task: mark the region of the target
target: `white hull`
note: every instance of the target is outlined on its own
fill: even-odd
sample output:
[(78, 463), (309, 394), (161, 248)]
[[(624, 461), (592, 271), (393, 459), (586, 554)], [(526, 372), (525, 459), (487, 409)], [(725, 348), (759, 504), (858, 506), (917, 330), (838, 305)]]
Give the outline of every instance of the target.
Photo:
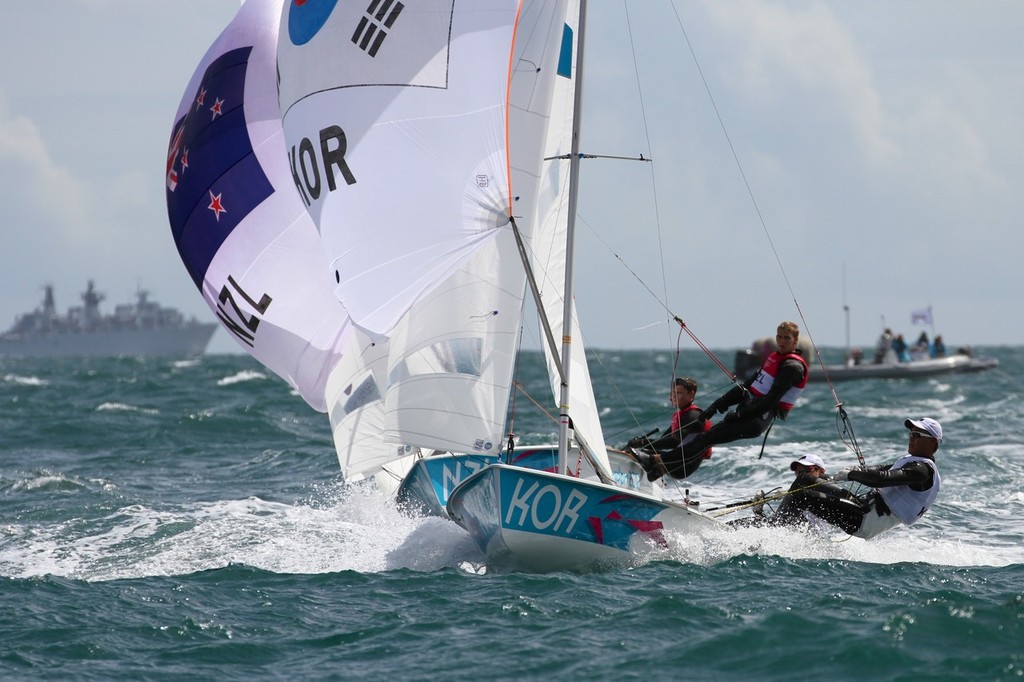
[[(978, 371), (996, 366), (999, 362), (993, 358), (976, 358), (963, 354), (956, 354), (947, 357), (891, 363), (835, 365), (826, 366), (828, 378), (834, 381), (873, 378), (921, 378), (952, 373)], [(824, 381), (825, 377), (817, 366), (810, 369), (809, 382)]]

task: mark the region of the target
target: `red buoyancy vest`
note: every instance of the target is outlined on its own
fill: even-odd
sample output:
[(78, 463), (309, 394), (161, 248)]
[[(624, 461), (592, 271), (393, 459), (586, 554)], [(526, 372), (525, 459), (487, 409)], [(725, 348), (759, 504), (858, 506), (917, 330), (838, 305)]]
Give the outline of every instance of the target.
[[(670, 427), (670, 431), (673, 432), (679, 429), (682, 415), (691, 411), (701, 411), (701, 408), (691, 403), (691, 405), (681, 410), (678, 410), (674, 413)], [(712, 421), (706, 420), (703, 427), (703, 431), (706, 432), (712, 428)], [(703, 459), (711, 459), (712, 448), (709, 448), (704, 452)], [(689, 434), (684, 440), (684, 442), (692, 438), (694, 434)]]
[(779, 369), (785, 360), (796, 359), (802, 364), (804, 372), (802, 379), (788, 390), (781, 398), (777, 406), (787, 413), (794, 405), (808, 382), (808, 364), (801, 355), (794, 353), (783, 355), (774, 350), (765, 361), (750, 387), (751, 392), (758, 397), (762, 397), (768, 393), (773, 385)]

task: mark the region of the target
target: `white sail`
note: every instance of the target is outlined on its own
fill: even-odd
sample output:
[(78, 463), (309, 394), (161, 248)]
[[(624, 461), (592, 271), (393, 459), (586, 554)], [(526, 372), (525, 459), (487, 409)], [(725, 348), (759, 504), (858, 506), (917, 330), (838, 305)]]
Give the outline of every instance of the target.
[(287, 160), (276, 92), (277, 33), (282, 0), (252, 0), (242, 5), (233, 20), (203, 57), (186, 89), (176, 116), (167, 158), (167, 204), (172, 233), (185, 267), (222, 325), (248, 353), (291, 384), (314, 409), (325, 411), (324, 389), (330, 369), (337, 361), (350, 325), (346, 312), (332, 294), (332, 277), (315, 228), (296, 192)]
[(341, 359), (332, 371), (326, 387), (326, 399), (330, 408), (328, 412), (332, 428), (334, 442), (343, 476), (347, 480), (374, 474), (387, 464), (407, 454), (405, 450), (384, 442), (381, 437), (384, 427), (383, 392), (386, 387), (387, 343), (376, 343), (357, 330), (353, 330)]
[(511, 215), (528, 236), (536, 216), (536, 195), (561, 32), (550, 30), (552, 13), (564, 13), (563, 3), (483, 1), (472, 3), (429, 2), (372, 20), (386, 35), (376, 47), (355, 39), (368, 17), (343, 7), (316, 17), (291, 4), (283, 14), (280, 40), (281, 100), (285, 130), (300, 193), (305, 194), (337, 277), (336, 292), (369, 337), (387, 341), (388, 369), (384, 393), (384, 442), (468, 453), (500, 449), (520, 325), (525, 275), (510, 228)]
[(296, 184), (319, 228), (337, 284), (336, 293), (356, 322), (371, 333), (388, 335), (418, 298), (449, 275), (479, 247), (507, 225), (510, 208), (509, 161), (507, 151), (508, 81), (519, 0), (476, 0), (471, 3), (431, 0), (417, 3), (385, 3), (369, 14), (364, 3), (290, 3), (283, 13), (279, 43), (280, 97), (285, 133)]
[[(573, 56), (574, 38), (578, 16), (578, 0), (571, 0), (567, 6), (557, 73), (550, 110), (550, 120), (543, 153), (545, 160), (537, 205), (537, 226), (533, 240), (534, 267), (544, 309), (555, 339), (561, 339), (563, 334), (563, 287), (565, 278), (566, 234), (568, 219), (569, 154), (572, 138), (575, 62)], [(590, 446), (593, 455), (607, 473), (609, 466), (604, 438), (574, 303), (568, 333), (572, 336), (569, 411), (576, 432)], [(559, 400), (561, 377), (559, 369), (560, 359), (545, 342), (544, 349), (555, 402)]]
[(511, 233), (505, 232), (482, 248), (407, 313), (390, 339), (389, 382), (385, 403), (388, 427), (383, 437), (389, 441), (460, 453), (493, 453), (501, 449), (509, 394), (521, 323), (524, 274)]

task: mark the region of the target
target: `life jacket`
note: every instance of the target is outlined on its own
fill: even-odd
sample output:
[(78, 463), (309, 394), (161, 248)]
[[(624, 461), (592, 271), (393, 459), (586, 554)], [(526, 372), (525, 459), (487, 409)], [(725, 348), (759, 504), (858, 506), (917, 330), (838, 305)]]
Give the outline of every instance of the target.
[(925, 462), (933, 471), (933, 485), (925, 491), (916, 491), (905, 485), (878, 488), (878, 491), (894, 516), (907, 525), (913, 524), (931, 507), (938, 495), (941, 485), (941, 479), (935, 463), (931, 459), (909, 455), (903, 456), (892, 465), (891, 469), (898, 469), (912, 462)]
[(792, 409), (808, 382), (808, 365), (802, 356), (794, 352), (786, 355), (773, 351), (767, 358), (750, 386), (750, 390), (755, 396), (760, 397), (767, 395), (773, 385), (780, 367), (786, 360), (795, 359), (799, 361), (804, 370), (802, 379), (788, 390), (781, 398), (777, 407), (785, 413)]
[[(678, 410), (674, 413), (670, 427), (670, 431), (674, 432), (680, 428), (682, 414), (693, 411), (703, 411), (699, 407), (691, 403), (688, 407), (681, 410)], [(697, 434), (692, 432), (682, 439), (682, 445), (693, 439)], [(712, 421), (706, 420), (703, 427), (703, 431), (706, 432), (712, 428)], [(703, 459), (710, 459), (713, 448), (709, 448), (704, 452)]]

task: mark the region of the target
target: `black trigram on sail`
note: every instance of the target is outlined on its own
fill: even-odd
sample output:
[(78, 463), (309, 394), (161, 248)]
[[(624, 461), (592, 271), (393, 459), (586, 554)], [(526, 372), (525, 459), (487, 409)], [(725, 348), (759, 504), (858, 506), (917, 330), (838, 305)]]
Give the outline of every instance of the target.
[(387, 35), (386, 29), (390, 29), (404, 8), (403, 3), (393, 0), (372, 0), (366, 10), (366, 16), (361, 18), (352, 37), (352, 42), (374, 58)]

